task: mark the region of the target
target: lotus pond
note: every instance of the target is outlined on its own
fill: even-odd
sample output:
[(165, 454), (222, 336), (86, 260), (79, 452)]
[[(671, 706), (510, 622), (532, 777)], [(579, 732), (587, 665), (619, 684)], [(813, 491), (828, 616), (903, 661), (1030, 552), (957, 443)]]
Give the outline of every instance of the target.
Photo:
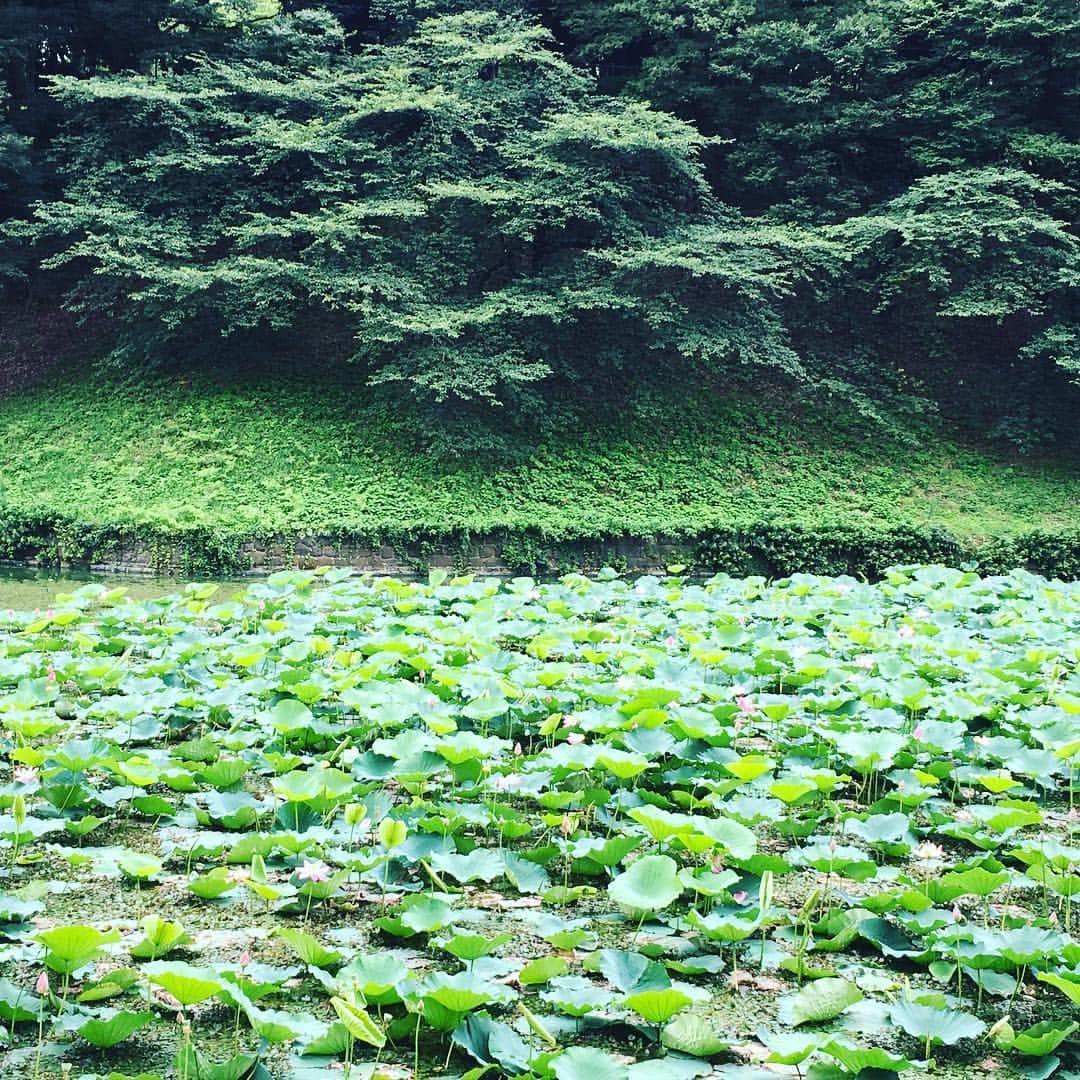
[(497, 1076), (567, 1080), (679, 1080), (696, 1077), (884, 1077), (916, 1070), (942, 1075), (1065, 1076), (1078, 1062), (1080, 840), (1073, 774), (1080, 749), (1080, 584), (928, 567), (893, 569), (880, 584), (799, 575), (788, 579), (565, 577), (553, 583), (462, 578), (407, 582), (333, 571), (281, 573), (247, 586), (188, 585), (168, 596), (132, 599), (124, 589), (85, 583), (40, 612), (0, 612), (0, 717), (6, 770), (0, 790), (0, 1070), (5, 1075), (255, 1080), (259, 1078)]

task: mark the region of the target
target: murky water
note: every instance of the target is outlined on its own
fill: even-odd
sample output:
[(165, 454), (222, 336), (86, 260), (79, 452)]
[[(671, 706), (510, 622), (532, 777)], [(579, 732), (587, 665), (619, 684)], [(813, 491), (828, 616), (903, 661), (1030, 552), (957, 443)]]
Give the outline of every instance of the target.
[(52, 571), (0, 567), (0, 609), (32, 610), (48, 608), (57, 594), (69, 592), (89, 582), (99, 582), (111, 587), (124, 586), (133, 599), (147, 599), (182, 590), (185, 579), (169, 577), (66, 571), (59, 573)]

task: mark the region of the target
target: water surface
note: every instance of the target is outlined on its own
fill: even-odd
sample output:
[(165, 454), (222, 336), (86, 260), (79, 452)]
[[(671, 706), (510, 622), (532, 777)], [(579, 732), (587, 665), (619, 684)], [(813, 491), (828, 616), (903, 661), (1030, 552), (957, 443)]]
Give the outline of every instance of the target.
[(89, 582), (98, 582), (110, 587), (125, 587), (133, 599), (149, 599), (181, 590), (188, 579), (178, 577), (69, 570), (59, 571), (0, 566), (0, 609), (32, 610), (48, 608), (57, 594), (70, 592)]

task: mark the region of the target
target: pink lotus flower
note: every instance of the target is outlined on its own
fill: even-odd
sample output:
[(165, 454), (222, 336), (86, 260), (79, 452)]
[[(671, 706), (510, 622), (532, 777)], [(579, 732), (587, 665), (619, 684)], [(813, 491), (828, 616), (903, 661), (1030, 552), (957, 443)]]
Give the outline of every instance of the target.
[(316, 860), (317, 861), (305, 861), (297, 872), (297, 877), (301, 880), (316, 883), (327, 882), (330, 878), (330, 871), (326, 864)]
[(852, 586), (849, 583), (841, 582), (836, 585), (836, 592), (842, 597), (846, 597), (851, 591)]
[(36, 769), (26, 766), (15, 768), (13, 776), (16, 783), (23, 784), (30, 784), (35, 783), (38, 779), (38, 774)]
[(669, 648), (675, 647), (677, 640), (674, 635), (670, 635), (665, 638), (665, 645)]
[(36, 980), (35, 987), (36, 993), (43, 996), (49, 993), (50, 985), (47, 972), (43, 969)]
[(909, 639), (915, 636), (915, 628), (906, 624), (900, 627), (897, 632), (899, 637), (906, 639)]
[(239, 958), (238, 965), (242, 968), (248, 966), (252, 961), (251, 953), (245, 949)]
[(493, 778), (492, 783), (496, 790), (503, 791), (511, 791), (520, 788), (524, 783), (524, 777), (519, 774), (500, 774)]
[(579, 732), (572, 732), (566, 736), (566, 743), (573, 745), (579, 744), (585, 741), (585, 735)]
[(747, 716), (756, 714), (758, 710), (758, 706), (747, 696), (739, 696), (736, 702), (738, 709)]
[(922, 725), (917, 725), (912, 732), (913, 738), (918, 741), (922, 741), (925, 737), (925, 731)]
[(743, 905), (747, 900), (749, 894), (745, 891), (741, 890), (733, 893), (732, 896), (733, 900), (738, 904)]

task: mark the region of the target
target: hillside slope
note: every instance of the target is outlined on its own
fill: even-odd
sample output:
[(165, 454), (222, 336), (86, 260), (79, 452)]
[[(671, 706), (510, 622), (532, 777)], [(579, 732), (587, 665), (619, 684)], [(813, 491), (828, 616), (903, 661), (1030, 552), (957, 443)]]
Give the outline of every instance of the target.
[(407, 431), (345, 382), (264, 377), (260, 380), (164, 379), (135, 389), (96, 380), (41, 386), (0, 399), (0, 500), (10, 533), (39, 518), (96, 529), (144, 529), (161, 538), (197, 529), (235, 535), (437, 535), (528, 530), (557, 541), (608, 536), (699, 536), (710, 531), (770, 525), (816, 530), (942, 529), (969, 545), (1037, 530), (1051, 534), (1075, 529), (1080, 519), (1080, 469), (1073, 460), (1051, 464), (1003, 456), (933, 433), (911, 447), (842, 418), (787, 411), (777, 404), (715, 396), (656, 405), (584, 429), (577, 427), (546, 438), (509, 463), (471, 457), (442, 461), (420, 451)]

